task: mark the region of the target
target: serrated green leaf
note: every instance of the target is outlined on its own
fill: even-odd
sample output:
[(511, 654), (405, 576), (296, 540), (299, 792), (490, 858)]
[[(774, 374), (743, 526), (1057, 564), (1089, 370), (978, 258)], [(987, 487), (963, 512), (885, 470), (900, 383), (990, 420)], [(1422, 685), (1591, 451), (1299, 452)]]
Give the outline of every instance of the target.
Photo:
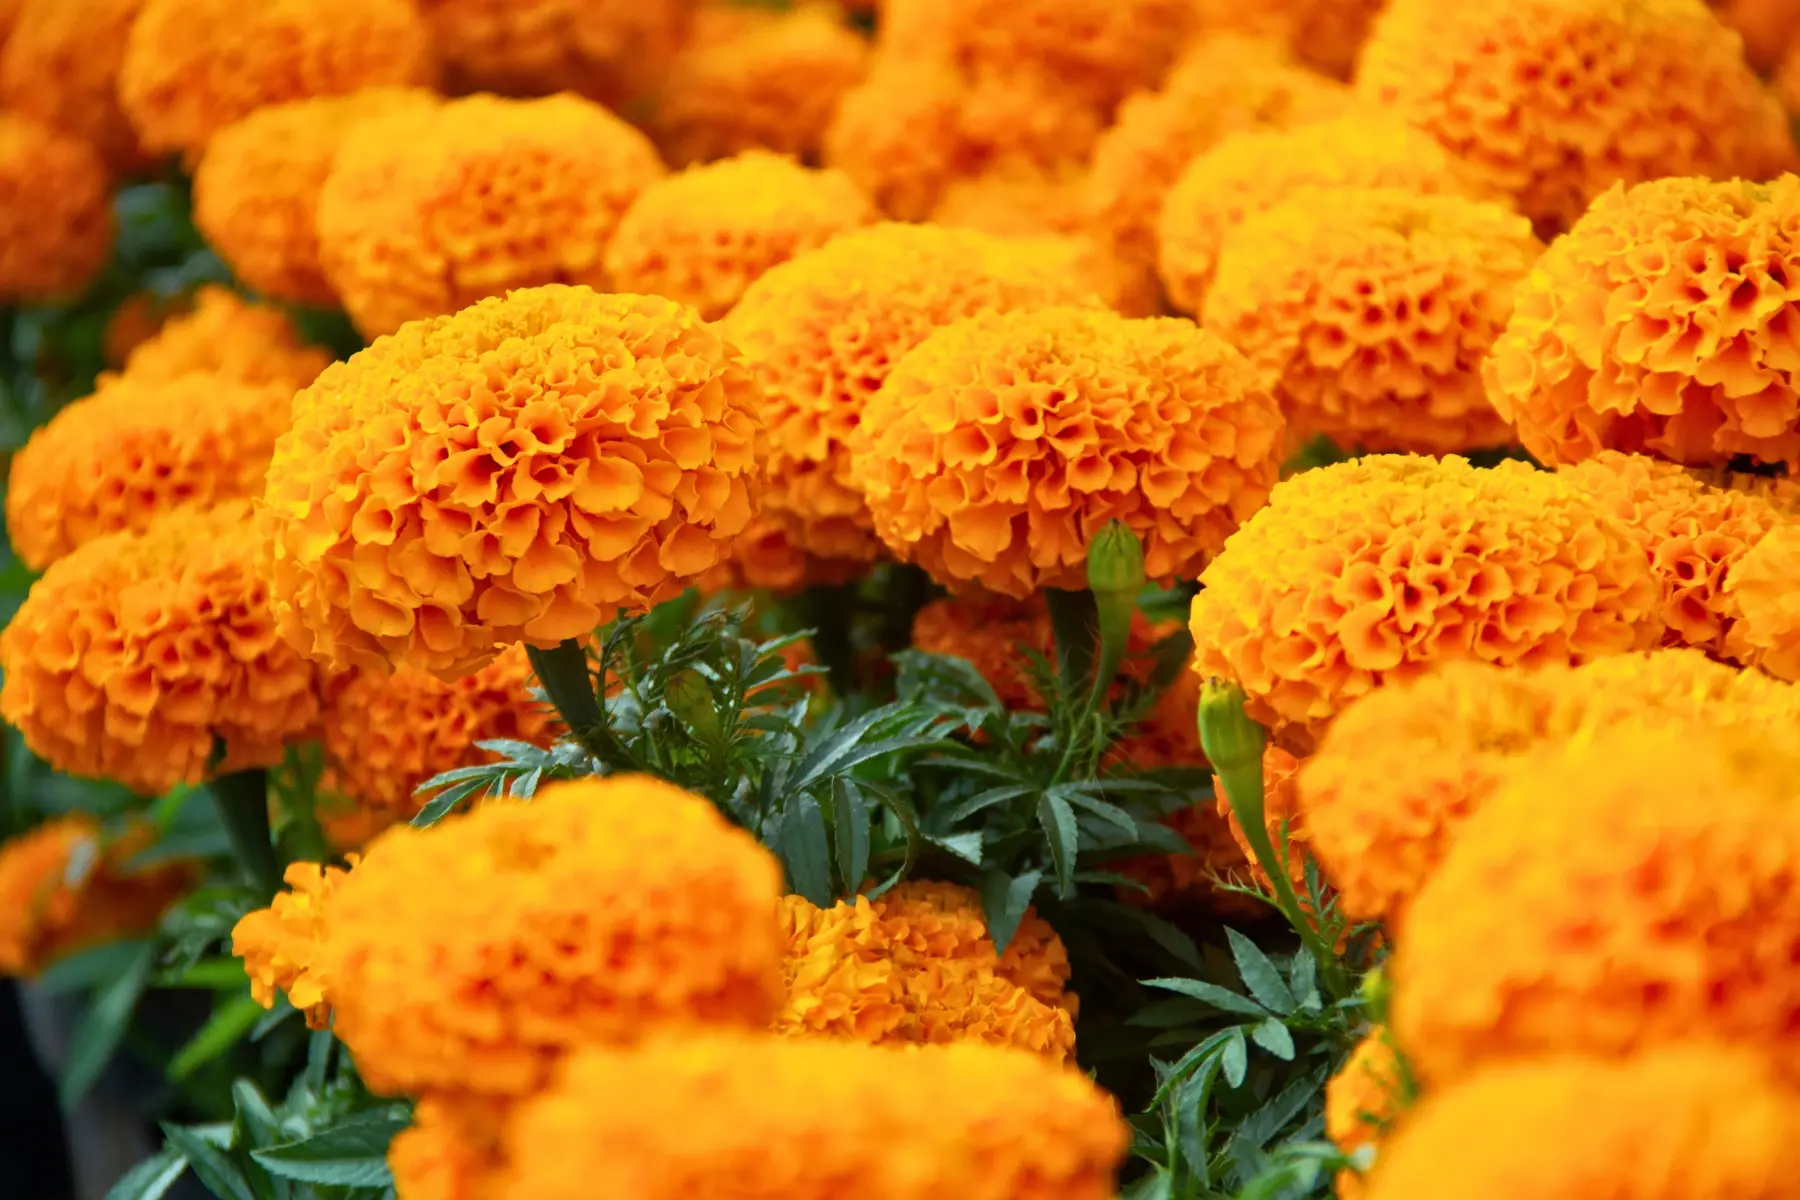
[(1227, 1038), (1220, 1055), (1221, 1071), (1228, 1085), (1234, 1089), (1242, 1085), (1247, 1075), (1248, 1051), (1242, 1027), (1235, 1027), (1227, 1032)]
[(1003, 954), (1022, 921), (1042, 876), (1041, 870), (1028, 870), (1015, 877), (997, 869), (990, 869), (983, 875), (980, 892), (989, 935), (996, 945), (997, 952)]
[(59, 1100), (66, 1113), (83, 1098), (109, 1062), (125, 1034), (136, 1006), (148, 982), (156, 951), (152, 942), (142, 942), (130, 960), (123, 964), (115, 977), (96, 991), (73, 1036), (58, 1087)]
[(251, 1153), (253, 1158), (274, 1175), (303, 1182), (340, 1187), (378, 1188), (391, 1186), (392, 1180), (386, 1158), (390, 1141), (409, 1124), (409, 1118), (394, 1112), (361, 1113), (300, 1140)]
[(1040, 789), (1034, 784), (1009, 784), (987, 789), (955, 802), (932, 814), (934, 824), (940, 827), (954, 828), (971, 817), (993, 806), (1036, 793)]
[(161, 1200), (188, 1169), (188, 1160), (175, 1149), (166, 1148), (155, 1155), (139, 1163), (124, 1174), (107, 1192), (104, 1200)]
[(1046, 838), (1055, 872), (1058, 895), (1068, 897), (1074, 889), (1072, 880), (1078, 848), (1079, 833), (1074, 814), (1068, 802), (1053, 793), (1047, 793), (1040, 797), (1037, 809), (1037, 819)]
[(259, 1200), (242, 1167), (223, 1150), (190, 1128), (164, 1123), (161, 1128), (170, 1145), (187, 1160), (200, 1182), (220, 1200)]
[(1203, 1002), (1222, 1012), (1258, 1018), (1267, 1018), (1270, 1014), (1266, 1008), (1252, 1000), (1205, 981), (1185, 978), (1162, 978), (1142, 981), (1145, 986), (1174, 992)]
[(426, 802), (410, 823), (416, 828), (428, 828), (444, 818), (464, 800), (485, 790), (492, 779), (497, 779), (490, 768), (482, 778), (468, 779), (445, 788)]
[(1052, 789), (1048, 794), (1084, 811), (1116, 827), (1127, 837), (1136, 837), (1137, 823), (1132, 816), (1117, 806), (1092, 796), (1079, 785), (1064, 784)]
[(822, 810), (816, 799), (804, 793), (793, 798), (780, 816), (777, 850), (786, 870), (791, 890), (820, 908), (832, 904), (830, 849)]
[(200, 1030), (171, 1057), (166, 1070), (168, 1079), (178, 1081), (184, 1079), (200, 1067), (218, 1058), (248, 1036), (265, 1014), (261, 1005), (248, 994), (242, 994), (230, 998), (215, 1008)]
[(1296, 1001), (1278, 969), (1265, 953), (1248, 938), (1228, 926), (1226, 931), (1233, 957), (1249, 993), (1266, 1008), (1278, 1014), (1290, 1014), (1297, 1006)]
[(870, 849), (870, 810), (860, 787), (839, 777), (832, 784), (835, 852), (841, 881), (847, 894), (854, 894), (862, 885), (868, 872)]
[(925, 840), (946, 850), (971, 864), (980, 865), (982, 860), (983, 844), (983, 835), (979, 831), (953, 835), (939, 836), (927, 835)]
[(1272, 1017), (1252, 1028), (1251, 1040), (1275, 1056), (1285, 1061), (1292, 1061), (1295, 1054), (1295, 1046), (1291, 1032), (1278, 1018)]

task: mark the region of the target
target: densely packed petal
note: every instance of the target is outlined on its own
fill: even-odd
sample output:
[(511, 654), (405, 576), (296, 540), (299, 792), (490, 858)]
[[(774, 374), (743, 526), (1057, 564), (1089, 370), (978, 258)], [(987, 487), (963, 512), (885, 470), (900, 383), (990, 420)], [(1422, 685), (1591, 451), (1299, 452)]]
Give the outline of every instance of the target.
[(319, 964), (328, 931), (330, 901), (348, 874), (344, 868), (307, 862), (291, 863), (284, 872), (285, 890), (275, 895), (269, 905), (246, 914), (232, 927), (232, 955), (243, 960), (253, 998), (266, 1009), (274, 1007), (278, 991), (304, 1013), (310, 1029), (328, 1028), (331, 1014), (330, 989)]
[(1725, 599), (1736, 620), (1725, 643), (1724, 652), (1736, 660), (1787, 681), (1800, 681), (1800, 523), (1788, 521), (1776, 527), (1749, 549), (1731, 570), (1725, 581)]
[(227, 288), (207, 284), (193, 294), (189, 310), (171, 316), (156, 332), (131, 350), (124, 360), (123, 374), (137, 384), (163, 383), (200, 373), (250, 385), (280, 385), (288, 394), (312, 382), (331, 360), (329, 352), (304, 344), (291, 320), (278, 308), (249, 302)]
[(71, 299), (83, 291), (103, 268), (112, 249), (115, 228), (107, 167), (94, 147), (23, 116), (0, 111), (0, 300), (13, 304)]
[(1282, 40), (1299, 60), (1316, 69), (1341, 78), (1350, 75), (1375, 18), (1388, 0), (1251, 0), (1192, 0), (1197, 26), (1201, 31), (1226, 30)]
[(149, 164), (136, 133), (118, 103), (118, 79), (130, 31), (145, 0), (26, 0), (18, 5), (17, 21), (0, 54), (0, 102), (6, 109), (34, 119), (94, 146), (114, 171), (129, 172)]
[[(1347, 1156), (1378, 1146), (1386, 1139), (1389, 1129), (1410, 1104), (1411, 1080), (1386, 1027), (1376, 1026), (1363, 1036), (1338, 1072), (1328, 1082), (1325, 1093), (1325, 1135)], [(1337, 1200), (1356, 1200), (1364, 1194), (1363, 1178), (1355, 1172), (1343, 1171), (1336, 1177)]]

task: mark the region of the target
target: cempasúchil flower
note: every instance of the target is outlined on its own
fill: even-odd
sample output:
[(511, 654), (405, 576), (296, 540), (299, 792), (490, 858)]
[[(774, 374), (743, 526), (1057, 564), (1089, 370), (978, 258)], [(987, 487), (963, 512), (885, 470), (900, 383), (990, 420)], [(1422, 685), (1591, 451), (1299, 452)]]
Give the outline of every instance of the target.
[(118, 79), (129, 36), (145, 0), (15, 0), (17, 19), (0, 52), (0, 103), (6, 110), (41, 122), (96, 147), (112, 171), (128, 175), (151, 163), (118, 102)]
[[(1389, 1130), (1409, 1105), (1410, 1078), (1387, 1029), (1376, 1025), (1361, 1038), (1341, 1068), (1327, 1083), (1325, 1091), (1325, 1134), (1345, 1155), (1355, 1155), (1367, 1148), (1379, 1147), (1387, 1138)], [(1358, 1200), (1366, 1193), (1362, 1175), (1348, 1170), (1338, 1173), (1336, 1185), (1337, 1200)]]
[(277, 992), (285, 994), (291, 1004), (304, 1013), (309, 1029), (329, 1028), (331, 1009), (329, 988), (320, 969), (320, 957), (329, 926), (328, 906), (349, 872), (341, 867), (299, 861), (286, 867), (283, 879), (288, 889), (275, 895), (269, 905), (242, 916), (232, 929), (232, 955), (243, 960), (253, 997), (265, 1010), (274, 1007)]
[(1800, 522), (1784, 521), (1769, 532), (1745, 553), (1725, 579), (1725, 599), (1736, 619), (1723, 649), (1734, 660), (1760, 669), (1780, 679), (1800, 682)]
[(90, 145), (23, 116), (0, 111), (0, 302), (12, 304), (67, 300), (81, 293), (102, 270), (112, 250), (115, 227), (108, 170), (98, 151)]
[[(326, 350), (303, 343), (291, 319), (279, 308), (247, 301), (235, 292), (218, 285), (204, 285), (192, 295), (192, 309), (170, 317), (154, 334), (133, 348), (125, 359), (122, 373), (136, 383), (159, 383), (198, 373), (253, 385), (282, 384), (288, 394), (310, 383), (333, 358)], [(281, 407), (285, 422), (286, 402)]]

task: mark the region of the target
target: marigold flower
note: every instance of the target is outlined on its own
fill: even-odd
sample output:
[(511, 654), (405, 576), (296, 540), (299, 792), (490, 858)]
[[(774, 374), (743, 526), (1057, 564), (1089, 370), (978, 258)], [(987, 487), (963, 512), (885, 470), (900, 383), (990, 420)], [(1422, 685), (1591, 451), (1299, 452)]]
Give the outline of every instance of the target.
[(1143, 540), (1147, 576), (1162, 581), (1192, 577), (1238, 525), (1265, 502), (1276, 479), (1284, 447), (1282, 415), (1243, 357), (1190, 322), (1171, 319), (1130, 320), (1106, 311), (1063, 308), (976, 316), (933, 333), (905, 356), (867, 406), (853, 443), (854, 471), (879, 535), (897, 557), (918, 563), (948, 587), (979, 583), (1000, 594), (1023, 597), (1043, 587), (1082, 588), (1088, 538), (1111, 519), (1122, 521)]
[(1035, 651), (1053, 663), (1054, 632), (1046, 602), (1041, 595), (1018, 599), (973, 589), (957, 596), (933, 601), (921, 607), (915, 615), (911, 631), (911, 646), (919, 652), (965, 659), (987, 681), (1004, 707), (1023, 710), (1041, 709), (1044, 702), (1029, 678), (1027, 651)]
[(185, 294), (164, 295), (151, 291), (139, 291), (125, 298), (111, 314), (102, 333), (102, 361), (108, 368), (121, 369), (130, 354), (161, 331), (169, 320), (190, 310), (192, 296)]
[(1471, 194), (1476, 191), (1465, 169), (1428, 135), (1383, 113), (1354, 109), (1339, 117), (1283, 128), (1244, 130), (1230, 134), (1188, 162), (1166, 194), (1156, 226), (1159, 274), (1173, 306), (1186, 313), (1201, 313), (1227, 235), (1245, 219), (1309, 188), (1391, 188), (1419, 194)]
[(962, 230), (885, 223), (844, 235), (769, 271), (751, 285), (723, 323), (725, 334), (751, 363), (768, 396), (761, 409), (772, 443), (763, 467), (768, 483), (762, 513), (785, 527), (795, 545), (821, 557), (867, 562), (881, 553), (869, 513), (851, 477), (850, 437), (895, 363), (936, 328), (977, 313), (1080, 303), (1089, 298), (1077, 282), (1035, 253), (1036, 245)]
[(1015, 1048), (970, 1044), (922, 1048), (861, 1045), (834, 1040), (800, 1041), (715, 1033), (693, 1038), (663, 1037), (633, 1048), (592, 1048), (573, 1056), (556, 1085), (521, 1107), (512, 1127), (499, 1195), (540, 1200), (581, 1200), (598, 1195), (667, 1200), (701, 1195), (727, 1200), (834, 1200), (852, 1193), (863, 1200), (1015, 1200), (1105, 1200), (1115, 1194), (1114, 1173), (1130, 1138), (1113, 1100), (1081, 1074)]
[[(136, 383), (159, 383), (201, 373), (254, 385), (279, 384), (289, 393), (312, 382), (333, 358), (326, 350), (303, 343), (292, 321), (278, 308), (249, 302), (228, 288), (207, 284), (193, 294), (191, 310), (173, 317), (125, 358), (124, 375)], [(285, 421), (286, 401), (279, 406)]]
[[(318, 718), (313, 669), (277, 636), (267, 586), (254, 569), (260, 545), (247, 501), (229, 501), (209, 510), (176, 509), (137, 531), (123, 531), (94, 538), (49, 566), (0, 638), (0, 662), (5, 675), (0, 715), (20, 730), (33, 752), (68, 774), (112, 780), (143, 794), (280, 761), (286, 743), (306, 735)], [(225, 748), (221, 762), (212, 763), (217, 744)]]
[(1785, 176), (1768, 185), (1675, 178), (1609, 191), (1546, 253), (1518, 294), (1513, 318), (1484, 370), (1494, 408), (1516, 424), (1525, 447), (1546, 464), (1579, 461), (1610, 447), (1698, 465), (1726, 466), (1735, 455), (1750, 455), (1768, 462), (1800, 460), (1800, 356), (1791, 348), (1800, 326), (1791, 301), (1800, 291), (1792, 277), (1800, 251), (1792, 226), (1800, 216), (1800, 177)]
[(516, 1104), (512, 1100), (457, 1092), (436, 1092), (419, 1098), (414, 1108), (412, 1124), (393, 1138), (387, 1156), (397, 1191), (409, 1200), (476, 1200), (487, 1195), (505, 1161), (503, 1136)]
[(1393, 965), (1392, 1025), (1418, 1077), (1430, 1088), (1446, 1086), (1495, 1061), (1569, 1053), (1622, 1057), (1703, 1035), (1757, 1049), (1789, 1071), (1800, 1066), (1788, 973), (1800, 949), (1800, 910), (1792, 864), (1800, 850), (1800, 809), (1793, 803), (1800, 766), (1800, 736), (1791, 720), (1750, 729), (1655, 729), (1632, 723), (1574, 740), (1517, 771), (1464, 824), (1456, 843), (1410, 906)]
[(752, 519), (714, 566), (695, 581), (695, 586), (704, 596), (727, 590), (740, 591), (765, 590), (788, 596), (812, 586), (842, 586), (860, 577), (868, 564), (816, 557), (795, 545), (782, 523), (759, 514)]
[(1196, 24), (1203, 30), (1226, 30), (1267, 38), (1275, 38), (1286, 44), (1301, 62), (1341, 79), (1350, 76), (1374, 19), (1387, 0), (1260, 0), (1247, 4), (1231, 0), (1193, 0)]
[(1741, 41), (1697, 0), (1476, 0), (1447, 6), (1434, 0), (1391, 0), (1376, 22), (1361, 59), (1356, 83), (1358, 96), (1426, 129), (1490, 185), (1517, 199), (1520, 209), (1549, 233), (1565, 228), (1610, 187), (1672, 176), (1761, 177), (1794, 167), (1795, 151), (1779, 104), (1743, 61)]
[(418, 667), (450, 680), (478, 669), (513, 641), (547, 648), (588, 633), (622, 609), (638, 609), (669, 599), (711, 568), (750, 518), (761, 396), (749, 372), (718, 332), (691, 310), (659, 297), (603, 295), (553, 284), (482, 302), (453, 316), (417, 322), (336, 365), (293, 399), (294, 425), (277, 444), (260, 513), (269, 541), (282, 635), (324, 663), (381, 670), (389, 663)]
[(111, 252), (115, 226), (107, 168), (95, 148), (23, 116), (0, 111), (0, 301), (15, 304), (69, 299), (82, 292), (103, 268)]
[[(1385, 1142), (1390, 1126), (1408, 1106), (1410, 1086), (1405, 1066), (1386, 1027), (1377, 1026), (1364, 1035), (1337, 1073), (1327, 1083), (1325, 1094), (1325, 1133), (1341, 1152), (1352, 1155)], [(1363, 1176), (1353, 1171), (1340, 1171), (1336, 1180), (1336, 1195), (1342, 1200), (1357, 1200), (1365, 1194)]]
[(872, 902), (863, 896), (821, 910), (797, 895), (782, 898), (786, 1000), (772, 1028), (788, 1036), (849, 1038), (874, 1044), (975, 1041), (1013, 1045), (1065, 1062), (1074, 1052), (1076, 997), (1064, 990), (1071, 971), (1066, 950), (1056, 932), (1030, 911), (1003, 956), (988, 935), (979, 897), (971, 890), (944, 883), (902, 883)]
[(1431, 1200), (1451, 1194), (1463, 1200), (1590, 1200), (1595, 1196), (1632, 1200), (1776, 1200), (1792, 1190), (1792, 1147), (1800, 1132), (1800, 1106), (1791, 1090), (1772, 1077), (1767, 1062), (1750, 1050), (1702, 1045), (1644, 1054), (1615, 1064), (1581, 1058), (1556, 1058), (1493, 1068), (1464, 1083), (1429, 1096), (1385, 1145), (1365, 1191), (1369, 1200)]
[(729, 826), (707, 801), (650, 777), (619, 776), (546, 784), (530, 803), (495, 802), (427, 829), (398, 825), (379, 836), (334, 896), (321, 963), (336, 1013), (334, 1026), (371, 1087), (384, 1092), (456, 1089), (492, 1095), (523, 1095), (539, 1087), (557, 1057), (579, 1042), (630, 1042), (659, 1028), (687, 1030), (712, 1024), (764, 1029), (781, 1004), (780, 940), (775, 914), (781, 879), (778, 864), (750, 836)]
[(1580, 661), (1653, 645), (1662, 634), (1657, 587), (1644, 556), (1629, 534), (1569, 481), (1514, 460), (1480, 470), (1463, 459), (1389, 455), (1364, 458), (1304, 472), (1275, 487), (1270, 504), (1247, 522), (1202, 576), (1190, 623), (1200, 675), (1233, 680), (1246, 691), (1250, 717), (1269, 727), (1276, 742), (1298, 754), (1309, 754), (1331, 719), (1352, 700), (1387, 682), (1408, 678), (1445, 661), (1470, 657), (1504, 666)]
[(283, 876), (288, 889), (275, 895), (269, 906), (245, 914), (232, 930), (232, 953), (243, 960), (253, 998), (266, 1009), (273, 1008), (277, 991), (285, 993), (291, 1005), (303, 1011), (309, 1029), (327, 1029), (331, 1015), (330, 988), (320, 967), (321, 951), (329, 931), (328, 906), (349, 872), (342, 868), (315, 863), (299, 862), (288, 865)]
[(603, 286), (602, 253), (621, 216), (644, 187), (663, 176), (663, 167), (646, 137), (597, 104), (569, 94), (524, 101), (478, 95), (433, 106), (415, 106), (364, 121), (349, 132), (320, 194), (317, 225), (321, 265), (358, 329), (370, 338), (394, 331), (408, 321), (447, 314), (516, 288), (559, 282)]
[(649, 123), (653, 137), (671, 164), (683, 165), (714, 160), (756, 149), (800, 157), (816, 155), (839, 101), (865, 74), (869, 43), (843, 22), (841, 12), (829, 3), (808, 2), (784, 12), (764, 11), (723, 2), (699, 11), (694, 37), (672, 63), (662, 82)]
[(194, 178), (193, 218), (200, 231), (242, 282), (262, 294), (299, 304), (335, 308), (337, 295), (323, 275), (317, 232), (317, 207), (336, 152), (357, 126), (369, 118), (436, 104), (435, 95), (422, 89), (376, 87), (349, 94), (314, 97), (264, 107), (222, 130), (209, 142)]
[(127, 174), (149, 163), (118, 101), (118, 78), (129, 32), (145, 0), (20, 0), (16, 20), (0, 54), (0, 101), (8, 110), (36, 120), (95, 147), (113, 170)]
[(148, 152), (179, 151), (194, 163), (215, 133), (265, 106), (309, 97), (346, 94), (368, 87), (429, 85), (437, 75), (430, 30), (412, 0), (145, 0), (130, 34), (119, 74), (119, 100)]
[(768, 269), (877, 218), (873, 207), (842, 172), (810, 170), (787, 158), (761, 151), (750, 151), (722, 162), (693, 167), (647, 186), (625, 212), (606, 247), (604, 267), (612, 286), (623, 291), (660, 295), (695, 307), (707, 321), (723, 317), (741, 298), (746, 288)]
[(1800, 681), (1800, 524), (1784, 521), (1750, 548), (1730, 571), (1725, 580), (1725, 598), (1736, 618), (1724, 645), (1724, 652), (1735, 660), (1787, 681)]
[(1800, 8), (1790, 0), (1707, 0), (1724, 24), (1738, 33), (1743, 40), (1746, 59), (1757, 72), (1767, 74), (1776, 70), (1783, 62), (1786, 53), (1800, 34)]
[(54, 818), (0, 844), (0, 976), (31, 977), (56, 960), (85, 949), (153, 929), (164, 911), (189, 886), (195, 874), (190, 864), (173, 862), (142, 870), (129, 870), (126, 862), (149, 843), (151, 830), (140, 825), (103, 845), (98, 825), (83, 813)]
[(1341, 445), (1443, 454), (1511, 443), (1511, 429), (1487, 398), (1479, 367), (1511, 317), (1513, 293), (1544, 249), (1526, 220), (1496, 203), (1409, 191), (1343, 188), (1303, 193), (1246, 220), (1225, 237), (1205, 309), (1206, 326), (1242, 351), (1274, 384), (1275, 395), (1297, 432), (1327, 435)]
[(1591, 494), (1605, 509), (1622, 522), (1644, 549), (1661, 588), (1666, 644), (1694, 646), (1734, 658), (1739, 640), (1738, 597), (1728, 594), (1728, 579), (1749, 551), (1774, 528), (1800, 513), (1800, 486), (1788, 480), (1688, 468), (1649, 457), (1604, 450), (1594, 458), (1561, 469), (1558, 473)]

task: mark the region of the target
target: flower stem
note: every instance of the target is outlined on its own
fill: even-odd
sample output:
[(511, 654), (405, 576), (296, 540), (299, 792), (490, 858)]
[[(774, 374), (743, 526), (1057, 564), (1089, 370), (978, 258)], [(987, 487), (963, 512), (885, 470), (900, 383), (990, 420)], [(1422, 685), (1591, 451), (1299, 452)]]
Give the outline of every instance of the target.
[(235, 854), (249, 881), (265, 898), (272, 897), (281, 885), (282, 866), (272, 840), (268, 809), (268, 776), (266, 770), (254, 769), (223, 775), (212, 780), (208, 787)]
[(605, 758), (597, 733), (601, 729), (604, 718), (594, 680), (583, 643), (575, 639), (565, 639), (557, 646), (548, 650), (528, 645), (527, 654), (540, 684), (570, 732), (583, 747), (596, 757)]

